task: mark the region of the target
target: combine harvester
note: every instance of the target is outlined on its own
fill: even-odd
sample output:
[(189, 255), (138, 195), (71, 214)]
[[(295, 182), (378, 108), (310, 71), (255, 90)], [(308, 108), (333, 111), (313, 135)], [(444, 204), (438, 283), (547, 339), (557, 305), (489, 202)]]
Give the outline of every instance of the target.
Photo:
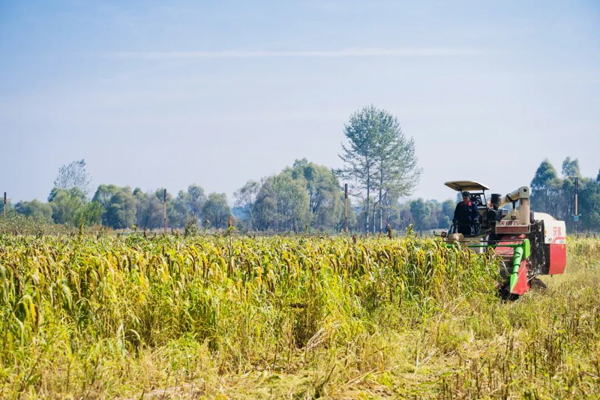
[[(486, 198), (485, 191), (490, 189), (485, 185), (474, 181), (451, 181), (444, 184), (457, 192), (469, 191), (470, 201), (478, 207), (479, 219), (471, 228), (471, 236), (458, 233), (457, 221), (454, 221), (448, 232), (441, 232), (449, 245), (457, 242), (465, 244), (479, 253), (483, 253), (486, 249), (491, 248), (502, 257), (500, 291), (504, 298), (515, 298), (525, 293), (533, 286), (545, 287), (542, 281), (536, 278), (540, 275), (552, 275), (564, 273), (566, 262), (566, 222), (557, 220), (549, 214), (530, 212), (530, 189), (524, 186), (506, 195), (492, 194), (490, 200)], [(504, 205), (512, 205), (512, 210), (502, 209)]]

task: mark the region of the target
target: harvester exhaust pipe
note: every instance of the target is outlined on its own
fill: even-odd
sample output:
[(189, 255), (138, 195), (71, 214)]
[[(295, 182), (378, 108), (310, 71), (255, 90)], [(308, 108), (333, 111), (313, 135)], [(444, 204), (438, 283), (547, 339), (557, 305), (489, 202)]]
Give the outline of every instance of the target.
[(501, 198), (502, 198), (501, 194), (498, 194), (496, 193), (491, 195), (491, 204), (494, 210), (498, 210), (499, 206), (500, 206)]

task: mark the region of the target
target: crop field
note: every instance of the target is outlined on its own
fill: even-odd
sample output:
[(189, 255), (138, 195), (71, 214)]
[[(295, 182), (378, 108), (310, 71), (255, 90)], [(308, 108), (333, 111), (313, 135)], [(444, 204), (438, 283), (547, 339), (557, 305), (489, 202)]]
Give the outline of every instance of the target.
[(498, 262), (493, 255), (478, 256), (462, 248), (446, 248), (439, 240), (408, 237), (390, 240), (386, 237), (358, 238), (204, 236), (196, 237), (156, 236), (38, 236), (0, 235), (0, 398), (96, 399), (101, 398), (153, 399), (184, 398), (291, 398), (530, 398), (600, 398), (600, 240), (569, 238), (567, 274), (543, 278), (549, 289), (530, 292), (516, 302), (503, 302), (495, 293)]

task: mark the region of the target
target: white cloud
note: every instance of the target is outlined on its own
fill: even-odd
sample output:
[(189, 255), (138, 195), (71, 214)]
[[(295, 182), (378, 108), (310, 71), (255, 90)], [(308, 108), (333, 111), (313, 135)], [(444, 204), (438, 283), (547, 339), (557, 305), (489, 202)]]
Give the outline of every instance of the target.
[(163, 60), (182, 59), (211, 59), (234, 58), (330, 58), (353, 57), (434, 57), (457, 56), (469, 56), (483, 54), (481, 50), (467, 48), (349, 48), (348, 49), (328, 50), (288, 51), (275, 51), (263, 50), (251, 51), (241, 50), (207, 51), (161, 52), (120, 52), (107, 54), (108, 56), (120, 58), (149, 59)]

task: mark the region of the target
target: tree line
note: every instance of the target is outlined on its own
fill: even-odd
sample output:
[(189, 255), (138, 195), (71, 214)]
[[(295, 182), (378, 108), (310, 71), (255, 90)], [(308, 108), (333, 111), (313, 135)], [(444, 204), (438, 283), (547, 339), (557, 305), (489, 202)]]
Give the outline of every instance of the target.
[[(344, 138), (339, 156), (344, 166), (336, 170), (301, 158), (278, 173), (258, 180), (251, 180), (235, 192), (232, 207), (225, 193), (211, 193), (207, 195), (201, 186), (194, 184), (176, 194), (166, 193), (168, 227), (190, 230), (227, 228), (230, 219), (240, 231), (299, 232), (339, 232), (347, 226), (343, 182), (350, 185), (347, 213), (349, 231), (382, 232), (388, 227), (401, 231), (412, 224), (414, 229), (421, 231), (448, 227), (452, 221), (456, 200), (443, 201), (417, 199), (406, 201), (418, 185), (422, 172), (418, 164), (414, 140), (405, 136), (396, 117), (371, 105), (363, 108), (351, 115), (343, 130)], [(47, 202), (22, 201), (11, 207), (12, 211), (41, 221), (72, 226), (102, 225), (116, 229), (158, 229), (163, 226), (164, 188), (144, 192), (139, 188), (121, 187), (111, 184), (101, 184), (91, 193), (91, 178), (87, 172), (85, 160), (79, 160), (60, 168)], [(574, 181), (579, 178), (580, 229), (600, 231), (600, 175), (596, 178), (581, 177), (578, 160), (568, 158), (562, 163), (562, 178), (547, 159), (542, 162), (531, 183), (533, 210), (546, 212), (567, 222), (573, 228)]]
[[(251, 180), (235, 192), (233, 207), (230, 208), (226, 194), (212, 193), (207, 196), (203, 188), (195, 183), (174, 195), (167, 192), (168, 228), (179, 228), (192, 230), (227, 227), (229, 217), (233, 218), (236, 228), (243, 231), (304, 232), (339, 232), (345, 228), (344, 192), (339, 179), (330, 168), (301, 159), (276, 174), (257, 181)], [(13, 212), (34, 218), (40, 221), (78, 227), (82, 225), (101, 225), (117, 229), (139, 228), (152, 230), (163, 228), (164, 188), (146, 192), (138, 188), (134, 189), (112, 185), (100, 185), (90, 197), (73, 180), (62, 180), (61, 187), (53, 188), (46, 203), (37, 200), (16, 202)], [(407, 228), (410, 223), (418, 230), (448, 227), (456, 204), (451, 200), (443, 201), (417, 199), (401, 203), (388, 204), (385, 209), (385, 224), (396, 230)], [(368, 214), (372, 217), (373, 203), (378, 203), (371, 198), (371, 212), (367, 213), (366, 199), (354, 196), (348, 200), (348, 223), (350, 231), (363, 231)], [(85, 169), (85, 162), (77, 161), (78, 168)]]
[(564, 220), (570, 230), (575, 229), (575, 222), (573, 217), (575, 213), (575, 204), (576, 178), (579, 184), (578, 197), (578, 207), (577, 214), (580, 215), (578, 229), (588, 231), (600, 231), (600, 170), (596, 177), (583, 177), (581, 173), (578, 160), (568, 157), (562, 162), (561, 177), (548, 159), (544, 160), (537, 169), (531, 184), (531, 204), (532, 210), (547, 213), (560, 220)]
[[(418, 167), (413, 140), (405, 137), (396, 118), (387, 111), (368, 106), (354, 113), (344, 128), (345, 140), (340, 157), (344, 164), (342, 169), (336, 170), (301, 159), (274, 175), (257, 180), (251, 180), (235, 192), (234, 207), (230, 209), (227, 196), (221, 193), (212, 193), (207, 196), (201, 186), (194, 184), (174, 195), (167, 193), (168, 226), (174, 228), (226, 228), (231, 216), (239, 229), (262, 231), (339, 231), (346, 226), (345, 201), (340, 178), (351, 184), (351, 196), (348, 200), (347, 216), (349, 229), (375, 232), (384, 230), (385, 226), (406, 223), (406, 218), (398, 204), (399, 199), (412, 193), (418, 182), (421, 171)], [(15, 205), (14, 212), (49, 222), (75, 226), (100, 224), (116, 229), (132, 228), (155, 229), (163, 226), (163, 189), (145, 192), (140, 189), (101, 184), (94, 193), (89, 192), (91, 179), (85, 168), (85, 160), (80, 160), (61, 167), (47, 202), (23, 201)], [(419, 204), (418, 210), (429, 210), (430, 204)]]
[[(137, 228), (144, 229), (157, 229), (163, 226), (164, 189), (145, 192), (138, 188), (120, 187), (112, 184), (99, 186), (90, 200), (79, 186), (55, 187), (50, 194), (46, 204), (37, 200), (16, 202), (13, 212), (37, 219), (42, 222), (50, 222), (78, 227), (82, 226), (101, 225), (117, 229)], [(201, 226), (219, 228), (226, 227), (231, 211), (225, 194), (211, 193), (207, 197), (200, 186), (192, 184), (185, 191), (181, 190), (175, 197), (167, 191), (168, 224), (172, 228), (197, 227)]]
[[(340, 191), (338, 179), (330, 169), (303, 159), (286, 168), (278, 174), (255, 181), (249, 181), (235, 193), (235, 206), (231, 209), (226, 195), (221, 193), (211, 193), (207, 196), (203, 188), (195, 183), (174, 195), (166, 193), (168, 226), (172, 228), (203, 229), (216, 228), (227, 228), (229, 219), (233, 218), (238, 229), (263, 231), (303, 231), (307, 229), (330, 231), (338, 229), (343, 223), (343, 195)], [(19, 202), (10, 208), (12, 212), (33, 218), (42, 222), (78, 226), (102, 225), (116, 229), (138, 228), (151, 230), (163, 227), (164, 188), (146, 192), (138, 189), (101, 184), (89, 198), (87, 184), (73, 177), (77, 176), (84, 177), (89, 183), (89, 176), (85, 171), (85, 160), (80, 160), (62, 168), (46, 203), (36, 200)], [(350, 204), (350, 223), (353, 228), (356, 224), (352, 204)]]

